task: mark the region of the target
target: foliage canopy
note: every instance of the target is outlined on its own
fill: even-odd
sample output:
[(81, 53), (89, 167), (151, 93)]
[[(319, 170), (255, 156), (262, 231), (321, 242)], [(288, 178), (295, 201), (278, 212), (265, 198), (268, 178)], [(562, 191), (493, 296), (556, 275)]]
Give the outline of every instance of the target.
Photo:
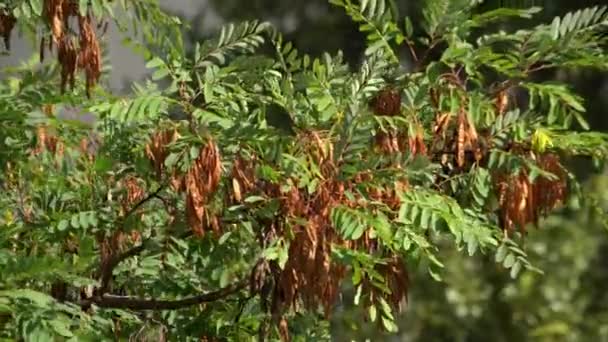
[[(400, 17), (390, 0), (329, 0), (359, 24), (368, 44), (361, 66), (348, 66), (340, 54), (303, 55), (267, 22), (252, 21), (224, 26), (215, 38), (186, 49), (182, 41), (179, 20), (165, 14), (154, 0), (124, 1), (10, 0), (0, 4), (0, 33), (8, 44), (13, 26), (29, 33), (40, 45), (40, 54), (17, 68), (5, 68), (6, 76), (0, 84), (0, 185), (4, 194), (0, 200), (0, 319), (2, 338), (93, 340), (103, 336), (158, 340), (160, 335), (177, 340), (211, 339), (247, 340), (257, 336), (283, 339), (328, 339), (328, 317), (339, 301), (342, 287), (352, 286), (367, 318), (389, 332), (396, 332), (395, 313), (406, 306), (409, 284), (408, 268), (427, 267), (430, 276), (440, 281), (443, 262), (435, 253), (448, 240), (466, 254), (489, 253), (515, 277), (524, 269), (535, 272), (521, 243), (527, 227), (553, 210), (585, 200), (576, 178), (565, 165), (572, 156), (585, 156), (601, 165), (608, 152), (608, 135), (588, 130), (583, 99), (565, 85), (534, 82), (534, 73), (550, 68), (608, 68), (606, 53), (608, 13), (602, 6), (572, 12), (545, 24), (509, 32), (479, 33), (479, 29), (506, 20), (531, 18), (540, 8), (520, 9), (502, 8), (479, 14), (475, 10), (480, 0), (425, 0), (423, 31), (415, 33), (409, 18)], [(125, 32), (134, 29), (144, 42), (127, 41), (144, 54), (154, 74), (143, 84), (134, 84), (131, 96), (116, 96), (97, 84), (105, 75), (102, 36), (108, 21), (113, 21)], [(53, 51), (56, 62), (39, 63)]]

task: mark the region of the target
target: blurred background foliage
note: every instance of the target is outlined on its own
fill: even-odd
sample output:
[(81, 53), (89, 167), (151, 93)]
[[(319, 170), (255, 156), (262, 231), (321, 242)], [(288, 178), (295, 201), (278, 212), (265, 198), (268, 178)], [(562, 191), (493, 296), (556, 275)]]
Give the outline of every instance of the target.
[[(489, 256), (485, 258), (467, 258), (447, 244), (440, 254), (446, 262), (442, 283), (431, 279), (423, 268), (410, 270), (412, 280), (409, 305), (401, 320), (400, 335), (384, 336), (372, 325), (366, 324), (352, 307), (341, 307), (332, 319), (332, 334), (339, 341), (528, 341), (608, 341), (608, 232), (591, 209), (574, 207), (552, 216), (541, 222), (539, 229), (532, 229), (526, 239), (525, 246), (531, 261), (545, 273), (524, 272), (515, 282), (510, 278), (509, 273)], [(210, 10), (225, 23), (257, 18), (272, 21), (300, 51), (316, 55), (324, 51), (333, 52), (341, 50), (353, 68), (357, 65), (365, 47), (365, 39), (356, 26), (340, 9), (332, 7), (326, 0), (211, 0), (202, 3), (197, 14), (188, 13), (187, 19), (192, 29), (184, 33), (189, 42), (199, 41), (214, 33), (213, 26), (207, 23)], [(599, 72), (571, 70), (553, 70), (538, 74), (539, 80), (567, 82), (586, 99), (587, 118), (593, 130), (608, 130), (605, 110), (608, 106), (608, 74)], [(482, 11), (499, 7), (522, 7), (541, 6), (546, 10), (526, 24), (535, 25), (580, 8), (605, 4), (605, 0), (554, 0), (550, 1), (518, 0), (488, 0), (478, 9)], [(608, 172), (594, 173), (589, 160), (573, 160), (570, 167), (586, 179), (586, 193), (595, 197), (608, 209)], [(394, 0), (393, 4), (402, 16), (409, 15), (415, 31), (421, 26), (420, 1)], [(410, 66), (408, 50), (403, 46), (401, 54), (404, 65)], [(491, 28), (509, 30), (508, 26)]]

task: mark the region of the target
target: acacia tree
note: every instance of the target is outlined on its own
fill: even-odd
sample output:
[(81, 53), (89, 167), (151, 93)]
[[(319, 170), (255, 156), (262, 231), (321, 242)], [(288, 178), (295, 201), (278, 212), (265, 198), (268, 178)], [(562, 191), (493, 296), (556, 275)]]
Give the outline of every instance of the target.
[[(15, 25), (40, 43), (40, 55), (18, 68), (7, 69), (0, 86), (1, 180), (0, 319), (4, 338), (95, 340), (100, 338), (170, 340), (328, 339), (328, 318), (341, 299), (341, 289), (351, 286), (364, 317), (393, 333), (395, 312), (405, 308), (409, 284), (408, 269), (425, 267), (439, 281), (443, 265), (435, 252), (449, 242), (465, 254), (492, 254), (515, 278), (522, 269), (535, 272), (521, 244), (527, 227), (562, 204), (591, 200), (581, 194), (577, 180), (564, 165), (572, 156), (586, 156), (601, 164), (608, 151), (608, 135), (587, 131), (583, 100), (563, 84), (533, 83), (533, 73), (550, 68), (608, 68), (604, 30), (608, 22), (605, 6), (572, 12), (547, 24), (515, 31), (479, 35), (477, 29), (505, 20), (529, 18), (541, 9), (500, 9), (473, 15), (478, 0), (425, 0), (424, 31), (414, 33), (409, 18), (401, 18), (385, 0), (330, 0), (359, 24), (368, 44), (362, 64), (351, 69), (340, 55), (303, 56), (268, 23), (254, 21), (222, 27), (216, 39), (199, 43), (188, 52), (181, 41), (180, 21), (163, 13), (155, 1), (123, 1), (11, 0), (0, 5), (0, 32), (7, 42)], [(103, 88), (103, 30), (111, 19), (125, 32), (134, 28), (144, 42), (130, 41), (145, 54), (153, 74), (145, 84), (134, 84), (132, 96), (116, 97)], [(86, 122), (64, 112), (74, 105), (95, 118)], [(398, 57), (407, 50), (415, 62), (414, 70), (406, 70)], [(52, 63), (40, 64), (44, 57), (54, 54)]]

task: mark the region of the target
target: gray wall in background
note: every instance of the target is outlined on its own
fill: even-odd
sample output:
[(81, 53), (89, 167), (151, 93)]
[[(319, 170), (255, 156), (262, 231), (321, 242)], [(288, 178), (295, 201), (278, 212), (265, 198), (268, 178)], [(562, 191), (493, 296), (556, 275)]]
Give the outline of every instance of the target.
[[(118, 92), (128, 90), (130, 81), (143, 79), (148, 73), (145, 67), (145, 62), (142, 56), (136, 54), (128, 47), (123, 46), (121, 42), (123, 38), (123, 36), (112, 22), (105, 37), (108, 43), (107, 47), (112, 67), (109, 82), (111, 89)], [(161, 5), (166, 9), (174, 14), (182, 16), (183, 20), (191, 19), (194, 15), (205, 9), (205, 16), (203, 22), (203, 27), (193, 28), (199, 30), (212, 30), (221, 24), (222, 20), (216, 15), (212, 11), (206, 0), (173, 0), (171, 1), (160, 1)], [(17, 30), (14, 30), (11, 42), (11, 50), (8, 56), (0, 55), (0, 67), (18, 65), (24, 60), (30, 57), (33, 52), (38, 50), (38, 47), (33, 47), (27, 38), (21, 36)]]

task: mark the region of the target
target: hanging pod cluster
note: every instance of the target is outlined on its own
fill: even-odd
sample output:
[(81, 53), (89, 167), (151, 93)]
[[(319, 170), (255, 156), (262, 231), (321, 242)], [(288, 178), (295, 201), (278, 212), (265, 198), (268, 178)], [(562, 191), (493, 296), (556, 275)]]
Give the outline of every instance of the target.
[(44, 151), (48, 151), (52, 154), (61, 157), (63, 154), (65, 149), (64, 145), (57, 136), (49, 132), (48, 127), (41, 125), (37, 127), (36, 132), (37, 144), (35, 148), (31, 151), (32, 155), (39, 155)]
[(9, 12), (5, 9), (0, 9), (0, 35), (3, 39), (6, 50), (10, 50), (11, 46), (10, 41), (10, 37), (13, 29), (15, 25), (16, 21), (15, 17)]
[[(484, 157), (484, 152), (482, 148), (482, 144), (476, 128), (467, 111), (462, 106), (456, 114), (449, 112), (438, 113), (435, 118), (435, 122), (433, 128), (433, 138), (431, 150), (434, 156), (437, 156), (442, 166), (451, 168), (452, 166), (456, 166), (460, 169), (469, 169), (472, 163), (479, 163)], [(452, 122), (455, 115), (456, 121)]]
[[(35, 136), (37, 145), (30, 150), (30, 155), (37, 156), (46, 151), (59, 158), (64, 157), (65, 149), (76, 148), (80, 154), (80, 156), (89, 162), (93, 162), (95, 158), (97, 147), (101, 140), (99, 136), (95, 134), (89, 134), (88, 136), (81, 138), (78, 147), (67, 144), (56, 134), (56, 130), (51, 126), (44, 124), (39, 124), (36, 128), (36, 132)], [(48, 117), (55, 117), (56, 107), (52, 104), (43, 104), (41, 107), (41, 111)]]
[[(263, 246), (281, 237), (289, 240), (288, 256), (283, 268), (279, 267), (276, 261), (260, 260), (251, 274), (250, 287), (251, 294), (259, 294), (262, 299), (263, 305), (274, 317), (281, 317), (288, 308), (299, 309), (299, 304), (303, 303), (305, 307), (315, 309), (322, 304), (328, 316), (337, 297), (341, 281), (346, 273), (346, 266), (331, 260), (331, 249), (333, 244), (344, 245), (345, 243), (330, 223), (330, 212), (334, 206), (344, 200), (344, 185), (335, 179), (335, 169), (332, 147), (318, 132), (307, 132), (298, 137), (305, 149), (305, 153), (317, 164), (324, 179), (312, 194), (298, 187), (298, 182), (294, 178), (286, 182), (291, 186), (281, 188), (280, 184), (255, 179), (256, 157), (246, 159), (240, 155), (234, 163), (231, 175), (233, 184), (231, 198), (236, 202), (253, 195), (262, 195), (266, 197), (279, 199), (280, 208), (276, 216), (272, 219), (262, 222), (260, 242)], [(282, 320), (277, 320), (279, 328), (287, 323)]]
[[(44, 0), (42, 17), (50, 29), (50, 37), (41, 37), (39, 51), (41, 63), (45, 58), (45, 53), (47, 49), (52, 52), (55, 45), (57, 49), (57, 59), (61, 67), (61, 92), (65, 92), (67, 86), (73, 89), (75, 85), (75, 75), (78, 70), (84, 71), (86, 79), (86, 94), (90, 98), (92, 88), (96, 85), (101, 75), (101, 51), (96, 31), (93, 25), (93, 19), (88, 9), (82, 10), (79, 6), (79, 2), (71, 0)], [(16, 19), (8, 8), (0, 9), (0, 35), (3, 39), (7, 50), (10, 50), (10, 39), (11, 33), (16, 23)], [(77, 33), (70, 25), (70, 18), (77, 18), (78, 28)], [(107, 22), (99, 22), (97, 29), (107, 30)]]
[(218, 218), (206, 208), (219, 186), (222, 170), (221, 159), (219, 149), (213, 140), (209, 138), (206, 143), (200, 150), (198, 156), (193, 161), (186, 173), (180, 173), (175, 169), (170, 175), (166, 175), (165, 161), (169, 154), (168, 145), (178, 139), (179, 135), (176, 130), (165, 130), (155, 133), (146, 147), (146, 153), (154, 168), (159, 181), (167, 176), (173, 190), (177, 192), (186, 194), (186, 216), (192, 232), (198, 236), (203, 236), (208, 229), (220, 234), (220, 227)]
[[(531, 162), (536, 165), (543, 171), (553, 175), (553, 179), (544, 174), (531, 181), (530, 176), (531, 170), (525, 166), (517, 170), (514, 174), (499, 168), (493, 168), (489, 170), (497, 193), (499, 206), (499, 223), (506, 235), (518, 226), (521, 232), (525, 232), (526, 225), (530, 223), (537, 223), (540, 216), (546, 214), (564, 201), (567, 194), (567, 175), (557, 155), (549, 153), (537, 154), (521, 144), (508, 144), (507, 152)], [(436, 115), (433, 130), (433, 139), (431, 152), (439, 161), (445, 170), (461, 172), (467, 172), (473, 165), (486, 166), (488, 160), (491, 137), (479, 135), (473, 121), (466, 110), (463, 104), (457, 113), (443, 112)], [(494, 103), (495, 116), (499, 117), (505, 114), (509, 105), (508, 91), (504, 90), (497, 93)], [(460, 101), (464, 104), (468, 100), (464, 98)]]
[[(427, 148), (424, 142), (424, 131), (422, 125), (414, 118), (415, 122), (411, 123), (409, 129), (405, 132), (392, 129), (388, 131), (379, 131), (375, 137), (375, 147), (382, 153), (388, 154), (408, 152), (414, 155), (419, 154), (426, 155)], [(381, 117), (395, 117), (401, 115), (401, 91), (393, 86), (388, 86), (379, 91), (370, 103), (374, 115)]]
[(549, 153), (538, 155), (530, 152), (530, 158), (535, 159), (541, 169), (555, 176), (555, 178), (538, 177), (533, 183), (530, 179), (530, 171), (525, 168), (514, 174), (509, 174), (497, 172), (493, 175), (494, 184), (498, 194), (500, 209), (500, 222), (506, 234), (518, 227), (523, 234), (528, 223), (538, 224), (539, 218), (563, 203), (567, 195), (567, 174), (556, 155)]
[[(286, 261), (281, 269), (276, 261), (260, 260), (252, 271), (250, 281), (250, 292), (260, 295), (264, 307), (274, 318), (285, 340), (287, 336), (286, 322), (283, 315), (288, 309), (299, 310), (301, 305), (314, 311), (321, 305), (328, 317), (340, 293), (341, 284), (348, 272), (347, 265), (332, 259), (332, 248), (337, 246), (369, 253), (378, 252), (378, 242), (368, 229), (355, 240), (345, 240), (332, 222), (333, 209), (345, 205), (353, 209), (361, 209), (365, 202), (362, 198), (350, 199), (344, 194), (348, 191), (356, 195), (355, 186), (372, 179), (371, 173), (362, 173), (349, 180), (338, 180), (331, 139), (318, 132), (301, 132), (297, 138), (302, 149), (301, 153), (317, 166), (322, 179), (312, 192), (304, 186), (298, 186), (298, 179), (290, 179), (279, 184), (254, 179), (257, 159), (239, 156), (234, 163), (231, 174), (233, 187), (230, 198), (237, 203), (250, 196), (260, 196), (280, 199), (280, 208), (273, 220), (263, 220), (260, 244), (265, 247), (270, 242), (281, 238), (289, 241)], [(378, 265), (375, 271), (381, 275), (392, 292), (388, 294), (372, 285), (375, 280), (364, 278), (361, 283), (362, 289), (373, 304), (381, 298), (398, 309), (402, 309), (407, 295), (408, 283), (407, 268), (398, 256), (387, 256), (388, 263)], [(406, 187), (406, 183), (400, 181), (396, 189), (389, 187), (382, 189), (369, 187), (368, 191), (373, 200), (380, 200), (392, 207), (398, 207), (397, 191)], [(291, 184), (282, 188), (280, 184)]]
[[(102, 264), (107, 265), (113, 257), (125, 251), (128, 245), (133, 245), (141, 241), (141, 233), (135, 229), (130, 230), (130, 232), (126, 232), (125, 226), (121, 224), (108, 234), (102, 231), (96, 234), (96, 238), (99, 245)], [(137, 205), (145, 196), (145, 192), (142, 180), (133, 175), (128, 175), (118, 182), (118, 187), (121, 191), (117, 199), (120, 204), (120, 217), (126, 218), (129, 215), (137, 215), (139, 221), (144, 220), (144, 214), (136, 212), (134, 209)]]
[[(78, 69), (84, 71), (86, 79), (86, 94), (90, 98), (91, 90), (99, 80), (101, 73), (101, 50), (90, 12), (86, 10), (86, 15), (82, 15), (78, 2), (69, 0), (45, 0), (43, 14), (50, 28), (51, 34), (48, 40), (48, 50), (53, 51), (53, 46), (57, 46), (57, 56), (61, 69), (61, 91), (65, 92), (67, 85), (73, 90), (75, 83), (75, 75)], [(40, 61), (44, 61), (47, 39), (42, 37), (40, 43)], [(77, 18), (78, 26), (78, 34), (76, 35), (70, 25), (70, 18)]]

